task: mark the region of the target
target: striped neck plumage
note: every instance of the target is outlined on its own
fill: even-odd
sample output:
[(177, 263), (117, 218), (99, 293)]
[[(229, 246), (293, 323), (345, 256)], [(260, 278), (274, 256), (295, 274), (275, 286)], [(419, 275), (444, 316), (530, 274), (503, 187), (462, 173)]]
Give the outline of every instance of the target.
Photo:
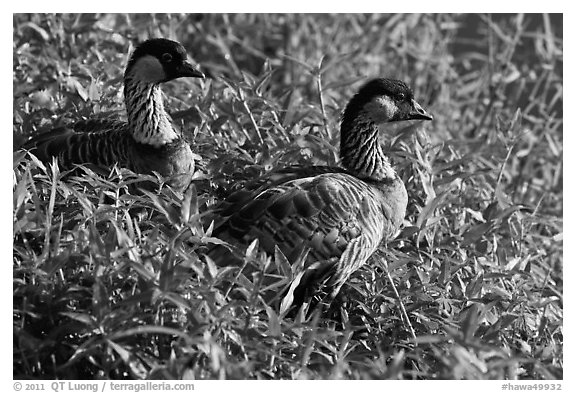
[(168, 115), (165, 111), (163, 104), (162, 92), (158, 84), (146, 82), (137, 79), (127, 75), (125, 79), (124, 93), (129, 125), (133, 138), (139, 143), (151, 145), (155, 147), (160, 147), (173, 141), (179, 138), (179, 134), (174, 128)]
[(379, 139), (379, 130), (377, 125), (371, 120), (364, 118), (356, 118), (354, 122), (343, 122), (341, 126), (341, 134), (340, 153), (342, 166), (359, 178), (377, 181), (382, 181), (396, 178), (396, 173), (390, 163), (388, 158), (382, 149)]

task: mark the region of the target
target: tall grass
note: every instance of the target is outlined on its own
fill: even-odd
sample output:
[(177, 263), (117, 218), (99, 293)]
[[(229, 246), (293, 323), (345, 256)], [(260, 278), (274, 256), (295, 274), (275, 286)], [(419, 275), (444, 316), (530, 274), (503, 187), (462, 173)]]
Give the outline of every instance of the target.
[[(109, 173), (66, 174), (21, 152), (14, 152), (13, 210), (14, 214), (13, 282), (14, 378), (251, 378), (555, 379), (563, 377), (562, 140), (562, 15), (307, 15), (238, 14), (182, 15), (14, 15), (14, 147), (31, 135), (81, 117), (122, 115), (121, 80), (131, 42), (159, 35), (181, 41), (210, 77), (204, 81), (177, 80), (164, 88), (173, 117), (202, 160), (195, 185), (179, 195), (153, 176), (141, 176), (116, 168)], [(418, 101), (436, 117), (430, 125), (408, 127), (389, 136), (385, 145), (407, 187), (410, 199), (404, 227), (398, 238), (386, 246), (344, 286), (337, 314), (314, 315), (305, 320), (282, 318), (264, 302), (258, 275), (245, 275), (233, 267), (219, 268), (205, 259), (202, 247), (214, 241), (203, 214), (216, 201), (251, 178), (274, 168), (294, 164), (338, 164), (338, 120), (342, 108), (363, 79), (375, 76), (399, 77), (414, 87)], [(261, 270), (268, 262), (249, 249), (245, 260)], [(140, 181), (157, 182), (156, 193), (133, 192)], [(246, 294), (242, 299), (231, 295), (235, 290)]]

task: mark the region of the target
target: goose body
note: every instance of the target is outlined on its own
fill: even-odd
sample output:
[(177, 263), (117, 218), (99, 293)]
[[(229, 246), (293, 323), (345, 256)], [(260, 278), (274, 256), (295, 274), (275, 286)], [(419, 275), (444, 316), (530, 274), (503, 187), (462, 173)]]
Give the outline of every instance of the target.
[(88, 164), (106, 168), (116, 165), (130, 169), (134, 172), (148, 174), (155, 172), (170, 179), (170, 184), (177, 188), (185, 187), (194, 170), (194, 156), (189, 145), (174, 126), (164, 108), (160, 84), (182, 77), (196, 77), (203, 78), (203, 74), (186, 61), (187, 53), (181, 44), (165, 39), (150, 39), (137, 46), (129, 61), (124, 76), (124, 95), (128, 121), (124, 122), (116, 119), (88, 119), (35, 136), (25, 143), (23, 148), (31, 151), (41, 160), (47, 162), (56, 157), (62, 169), (71, 169), (77, 164)]
[[(403, 221), (408, 201), (407, 193), (403, 183), (390, 164), (379, 143), (379, 126), (388, 122), (408, 120), (429, 120), (433, 119), (414, 101), (412, 92), (407, 85), (400, 81), (380, 78), (373, 80), (364, 85), (346, 106), (341, 123), (341, 167), (290, 167), (268, 174), (232, 194), (215, 209), (213, 235), (234, 245), (247, 245), (255, 239), (259, 239), (260, 248), (272, 256), (276, 245), (293, 265), (308, 251), (302, 270), (295, 275), (289, 289), (282, 300), (281, 312), (302, 303), (321, 287), (326, 289), (330, 299), (334, 298), (352, 273), (362, 266), (376, 250), (380, 243), (393, 237)], [(221, 264), (233, 264), (236, 256), (220, 245), (210, 248), (208, 255)]]

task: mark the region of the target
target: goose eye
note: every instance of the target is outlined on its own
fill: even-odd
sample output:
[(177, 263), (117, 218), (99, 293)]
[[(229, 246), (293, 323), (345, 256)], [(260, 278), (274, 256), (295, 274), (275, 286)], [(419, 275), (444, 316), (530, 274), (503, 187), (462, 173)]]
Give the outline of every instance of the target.
[(403, 101), (404, 99), (405, 101), (406, 97), (405, 93), (399, 93), (398, 96), (399, 99)]
[(162, 60), (164, 63), (168, 63), (172, 61), (172, 55), (169, 53), (164, 53), (162, 56)]

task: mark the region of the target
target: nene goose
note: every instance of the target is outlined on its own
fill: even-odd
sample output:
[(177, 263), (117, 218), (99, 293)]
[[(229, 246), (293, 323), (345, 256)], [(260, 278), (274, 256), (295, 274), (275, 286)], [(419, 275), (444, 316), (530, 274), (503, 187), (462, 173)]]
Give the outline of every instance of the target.
[(189, 145), (174, 127), (164, 108), (160, 84), (182, 77), (191, 77), (204, 78), (203, 74), (186, 61), (187, 53), (182, 44), (166, 39), (150, 39), (137, 46), (128, 63), (124, 76), (124, 96), (128, 122), (115, 119), (91, 119), (35, 136), (25, 143), (23, 148), (31, 151), (42, 161), (49, 162), (56, 156), (62, 169), (71, 169), (77, 164), (87, 164), (105, 168), (109, 168), (116, 164), (138, 173), (149, 174), (154, 171), (169, 179), (172, 186), (180, 189), (187, 185), (194, 169), (194, 156)]
[[(259, 239), (259, 245), (268, 255), (274, 255), (276, 245), (292, 265), (301, 263), (299, 272), (295, 271), (290, 285), (283, 295), (279, 312), (284, 313), (319, 293), (321, 286), (329, 303), (338, 293), (351, 274), (362, 266), (375, 251), (380, 243), (389, 239), (396, 233), (404, 218), (408, 199), (404, 184), (392, 167), (379, 142), (379, 126), (384, 123), (408, 120), (433, 120), (431, 116), (415, 101), (409, 87), (402, 81), (380, 78), (368, 81), (347, 104), (342, 116), (340, 148), (341, 167), (289, 167), (266, 175), (232, 194), (215, 208), (212, 218), (214, 222), (213, 235), (237, 247), (249, 245), (254, 239)], [(207, 255), (220, 265), (235, 264), (237, 256), (222, 245), (212, 245)]]

